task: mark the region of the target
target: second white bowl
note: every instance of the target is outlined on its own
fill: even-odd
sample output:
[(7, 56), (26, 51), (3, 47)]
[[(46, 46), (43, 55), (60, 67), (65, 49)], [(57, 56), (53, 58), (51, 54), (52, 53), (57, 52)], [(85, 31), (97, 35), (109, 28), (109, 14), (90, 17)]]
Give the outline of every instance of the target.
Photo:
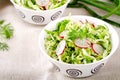
[(16, 9), (21, 19), (27, 22), (38, 25), (44, 25), (49, 23), (49, 22), (54, 20), (60, 17), (60, 15), (61, 17), (64, 11), (67, 6), (67, 4), (68, 4), (70, 0), (66, 0), (68, 1), (63, 5), (57, 8), (49, 10), (43, 10), (45, 11), (41, 10), (36, 11), (31, 9), (25, 8), (15, 3), (14, 0), (10, 0)]

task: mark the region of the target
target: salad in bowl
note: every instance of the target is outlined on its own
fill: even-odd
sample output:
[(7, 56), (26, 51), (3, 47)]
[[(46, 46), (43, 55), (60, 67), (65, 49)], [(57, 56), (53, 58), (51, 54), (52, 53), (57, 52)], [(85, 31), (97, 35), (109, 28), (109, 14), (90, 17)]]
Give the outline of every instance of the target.
[(54, 9), (63, 5), (68, 1), (66, 0), (14, 0), (15, 3), (23, 7), (35, 10), (47, 10)]
[(118, 35), (114, 28), (109, 24), (99, 19), (93, 17), (87, 16), (76, 15), (74, 16), (61, 18), (49, 23), (41, 32), (39, 36), (39, 44), (41, 51), (49, 61), (54, 64), (58, 71), (67, 76), (74, 78), (78, 78), (90, 76), (98, 72), (106, 63), (109, 59), (115, 52), (118, 47), (119, 41)]
[(66, 19), (57, 23), (57, 28), (54, 30), (45, 30), (47, 34), (46, 38), (45, 39), (45, 47), (48, 54), (48, 55), (54, 59), (71, 64), (81, 64), (92, 63), (100, 60), (106, 57), (110, 52), (112, 47), (111, 42), (111, 37), (109, 31), (109, 29), (105, 26), (107, 25), (95, 25), (95, 23), (89, 22), (86, 18), (86, 21), (76, 20)]
[(61, 17), (64, 12), (64, 10), (65, 10), (67, 6), (70, 1), (71, 0), (10, 0), (16, 9), (17, 13), (21, 19), (29, 23), (37, 25), (45, 25), (52, 21), (56, 20), (57, 18)]

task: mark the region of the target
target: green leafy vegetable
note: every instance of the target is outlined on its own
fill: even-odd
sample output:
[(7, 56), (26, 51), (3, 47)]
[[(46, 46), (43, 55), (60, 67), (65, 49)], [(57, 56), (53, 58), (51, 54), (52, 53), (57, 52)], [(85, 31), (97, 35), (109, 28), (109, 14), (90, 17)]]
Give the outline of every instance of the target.
[(0, 50), (4, 50), (2, 51), (7, 50), (8, 50), (9, 47), (8, 46), (6, 43), (1, 43), (0, 41)]
[[(111, 2), (106, 2), (95, 0), (89, 0), (91, 1), (87, 0), (77, 0), (85, 3), (86, 3), (99, 8), (107, 11), (110, 12), (116, 8), (117, 6), (117, 4), (116, 6), (114, 2), (110, 3)], [(120, 15), (119, 11), (120, 11), (120, 9), (117, 11), (113, 12), (118, 15)], [(119, 0), (117, 0), (117, 3), (119, 3)]]
[(0, 50), (4, 50), (2, 51), (7, 50), (8, 50), (9, 47), (8, 46), (6, 43), (6, 40), (10, 39), (13, 35), (13, 29), (11, 25), (9, 24), (5, 24), (4, 20), (0, 20)]
[(69, 23), (70, 20), (62, 20), (64, 21), (60, 22), (56, 25), (58, 25), (57, 29), (58, 28), (59, 33), (63, 31), (68, 23)]

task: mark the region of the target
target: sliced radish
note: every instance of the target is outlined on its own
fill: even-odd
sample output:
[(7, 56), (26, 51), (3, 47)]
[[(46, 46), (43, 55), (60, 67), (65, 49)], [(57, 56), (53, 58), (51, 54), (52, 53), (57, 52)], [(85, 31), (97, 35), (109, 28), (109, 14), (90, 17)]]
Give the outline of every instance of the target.
[(88, 23), (88, 20), (86, 18), (86, 23)]
[(82, 20), (79, 21), (83, 24), (84, 24)]
[(64, 41), (63, 39), (58, 45), (56, 49), (56, 54), (59, 56), (63, 54), (65, 49), (66, 43), (65, 39)]
[(75, 39), (74, 43), (77, 47), (82, 48), (86, 48), (90, 47), (90, 42), (86, 39), (82, 39), (82, 40), (78, 38), (76, 39)]
[(68, 31), (64, 31), (60, 33), (60, 38), (64, 38), (68, 33)]
[(98, 44), (92, 44), (92, 49), (95, 53), (100, 54), (104, 52), (104, 50), (102, 46)]
[(42, 6), (43, 10), (46, 10), (46, 6)]
[(95, 24), (93, 23), (92, 22), (92, 27), (95, 28)]
[(40, 6), (47, 6), (49, 4), (50, 0), (36, 0), (36, 3)]

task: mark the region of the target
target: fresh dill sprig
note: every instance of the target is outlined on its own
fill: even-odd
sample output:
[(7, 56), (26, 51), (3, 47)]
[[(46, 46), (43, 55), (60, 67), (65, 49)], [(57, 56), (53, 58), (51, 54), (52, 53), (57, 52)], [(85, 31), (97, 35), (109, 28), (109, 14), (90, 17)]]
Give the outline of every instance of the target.
[(10, 23), (6, 24), (4, 20), (0, 20), (0, 51), (4, 51), (9, 49), (9, 47), (6, 42), (8, 40), (11, 38), (12, 38), (13, 34), (13, 30), (14, 32), (12, 25), (11, 27)]
[(3, 50), (8, 50), (9, 47), (8, 46), (6, 43), (1, 43), (0, 41), (0, 50), (5, 51)]

